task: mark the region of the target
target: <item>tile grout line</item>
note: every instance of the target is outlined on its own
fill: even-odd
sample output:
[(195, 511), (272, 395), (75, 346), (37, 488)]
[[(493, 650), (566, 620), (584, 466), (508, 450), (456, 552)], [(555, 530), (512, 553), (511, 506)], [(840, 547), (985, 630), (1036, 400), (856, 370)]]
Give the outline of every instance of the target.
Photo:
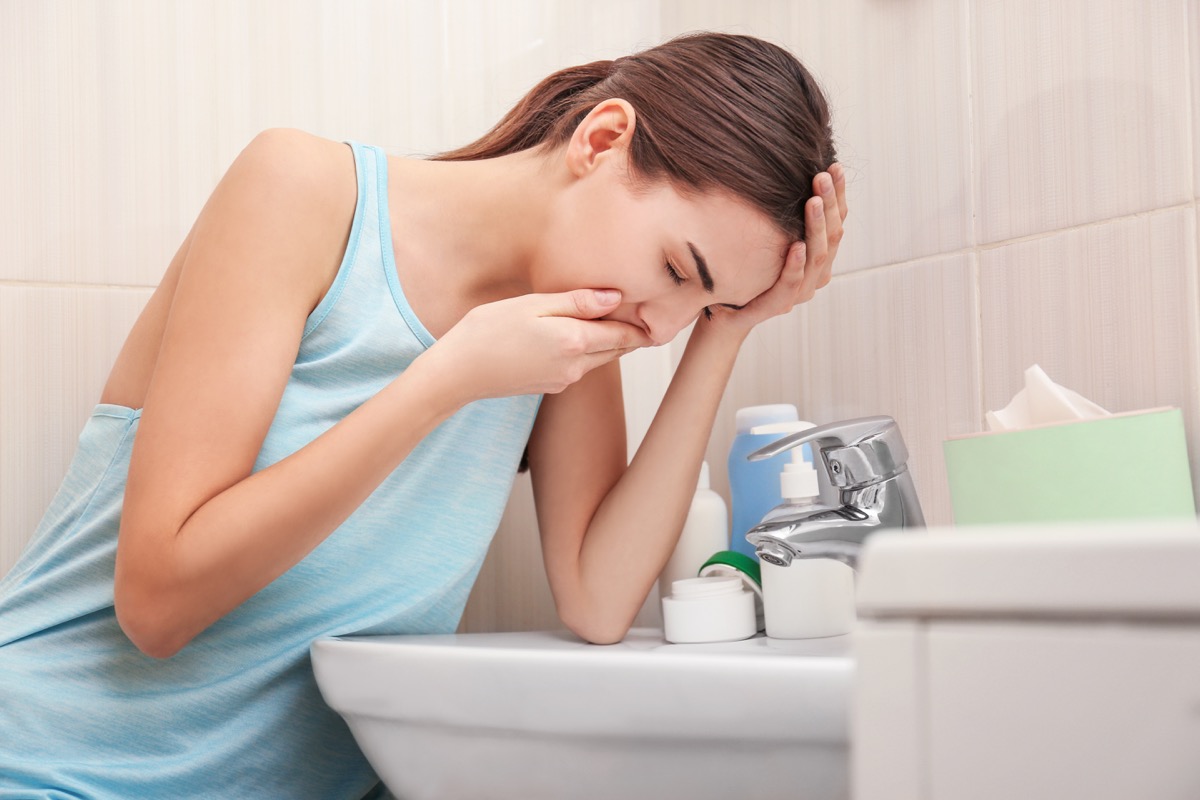
[(845, 278), (879, 272), (889, 269), (916, 265), (954, 256), (981, 255), (985, 252), (1015, 244), (1019, 244), (1047, 238), (1069, 232), (1084, 230), (1112, 223), (1130, 220), (1163, 212), (1193, 209), (1197, 204), (1196, 199), (1188, 199), (1183, 202), (1076, 225), (986, 244), (978, 244), (939, 253), (924, 255), (902, 261), (886, 263), (835, 274), (832, 279)]
[[(1179, 203), (1130, 213), (1123, 215), (991, 243), (971, 245), (954, 250), (924, 255), (906, 260), (870, 266), (833, 275), (833, 280), (861, 275), (875, 273), (890, 269), (916, 265), (954, 256), (974, 255), (1008, 246), (1047, 238), (1064, 233), (1088, 229), (1112, 223), (1134, 219), (1168, 211), (1185, 210), (1196, 210), (1198, 203), (1197, 199), (1191, 198)], [(141, 284), (119, 284), (76, 282), (32, 281), (0, 278), (0, 287), (109, 289), (139, 291), (156, 289), (157, 285)]]
[[(1185, 115), (1186, 141), (1194, 142), (1188, 153), (1190, 164), (1188, 175), (1190, 193), (1195, 201), (1200, 192), (1195, 182), (1197, 159), (1197, 149), (1200, 145), (1194, 138), (1193, 122), (1197, 113), (1196, 102), (1198, 87), (1193, 83), (1196, 71), (1193, 67), (1193, 58), (1197, 57), (1193, 52), (1197, 44), (1193, 39), (1193, 30), (1192, 19), (1193, 15), (1200, 15), (1200, 10), (1194, 11), (1191, 3), (1183, 3), (1184, 18), (1183, 22), (1184, 32), (1185, 78), (1184, 82), (1189, 113)], [(1197, 20), (1195, 32), (1200, 33), (1200, 20)]]
[(963, 16), (963, 57), (966, 91), (967, 137), (968, 195), (971, 200), (969, 207), (970, 254), (968, 258), (969, 278), (973, 290), (972, 297), (976, 328), (974, 338), (977, 398), (977, 427), (982, 425), (986, 415), (983, 355), (982, 275), (978, 208), (980, 184), (976, 162), (980, 150), (975, 139), (977, 127), (975, 101), (977, 95), (974, 62), (976, 50), (974, 35), (974, 17), (970, 0), (962, 0)]
[[(1185, 83), (1188, 112), (1185, 116), (1186, 141), (1194, 143), (1188, 148), (1188, 156), (1191, 163), (1187, 176), (1191, 186), (1193, 236), (1189, 245), (1192, 249), (1191, 263), (1186, 265), (1189, 288), (1193, 298), (1188, 316), (1188, 337), (1193, 350), (1191, 372), (1188, 388), (1194, 398), (1200, 380), (1200, 310), (1200, 264), (1200, 200), (1196, 200), (1200, 192), (1200, 186), (1196, 186), (1196, 174), (1199, 143), (1194, 140), (1194, 124), (1198, 110), (1196, 104), (1199, 87), (1195, 85), (1196, 69), (1193, 60), (1200, 56), (1195, 50), (1198, 45), (1193, 36), (1200, 31), (1200, 19), (1193, 25), (1194, 15), (1200, 14), (1191, 3), (1184, 3), (1184, 19)], [(1189, 461), (1197, 457), (1194, 446), (1188, 442)], [(1200, 476), (1193, 475), (1194, 488)]]
[(112, 284), (77, 282), (31, 281), (0, 279), (0, 288), (12, 287), (64, 289), (70, 288), (87, 289), (111, 289), (140, 291), (145, 290), (153, 290), (157, 287), (153, 285), (127, 284)]

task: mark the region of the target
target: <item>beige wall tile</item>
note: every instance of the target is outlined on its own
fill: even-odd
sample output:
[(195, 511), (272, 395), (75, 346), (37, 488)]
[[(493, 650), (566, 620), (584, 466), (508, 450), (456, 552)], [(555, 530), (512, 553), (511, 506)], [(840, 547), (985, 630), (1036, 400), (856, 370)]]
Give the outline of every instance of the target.
[(215, 54), (211, 5), (137, 2), (120, 5), (53, 1), (10, 5), (5, 15), (20, 32), (4, 50), (0, 82), (15, 107), (0, 131), (6, 192), (0, 202), (0, 234), (9, 245), (10, 256), (0, 266), (0, 279), (151, 285), (156, 283), (235, 150), (223, 155), (212, 146), (212, 132), (220, 114), (211, 64), (221, 59)]
[(1037, 362), (1054, 381), (1089, 398), (1113, 413), (1168, 405), (1182, 407), (1189, 436), (1194, 486), (1198, 484), (1197, 456), (1200, 452), (1200, 403), (1197, 393), (1197, 342), (1196, 217), (1193, 207), (1136, 215), (983, 251), (980, 264), (983, 394), (986, 409), (1001, 409), (1023, 385), (1023, 370)]
[(0, 576), (7, 572), (33, 533), (58, 488), (77, 447), (79, 435), (100, 395), (124, 338), (150, 297), (150, 289), (0, 286), (0, 478)]
[(1180, 167), (1190, 162), (1187, 21), (1183, 0), (1131, 3), (1124, 0), (975, 0), (972, 7), (979, 242), (994, 242), (1180, 203), (1191, 197), (1188, 169)]
[(807, 362), (806, 380), (801, 390), (801, 418), (821, 424), (865, 416), (884, 415), (895, 417), (910, 453), (909, 465), (928, 525), (950, 524), (952, 519), (942, 446), (947, 437), (981, 430), (974, 255), (956, 255), (838, 277), (810, 304), (803, 355)]
[(654, 43), (657, 37), (657, 9), (654, 3), (623, 0), (612, 5), (576, 4), (547, 1), (516, 3), (494, 0), (480, 5), (445, 3), (447, 19), (443, 35), (448, 83), (442, 101), (453, 100), (454, 113), (461, 115), (469, 138), (484, 133), (531, 88), (554, 70), (602, 59), (612, 59)]
[(759, 36), (785, 46), (805, 64), (823, 85), (830, 100), (839, 157), (848, 173), (849, 234), (839, 254), (838, 269), (844, 272), (962, 249), (971, 244), (967, 67), (965, 4), (951, 0), (906, 3), (884, 3), (854, 0), (834, 4), (785, 0), (745, 3), (722, 0), (662, 0), (663, 37), (695, 29), (713, 29)]

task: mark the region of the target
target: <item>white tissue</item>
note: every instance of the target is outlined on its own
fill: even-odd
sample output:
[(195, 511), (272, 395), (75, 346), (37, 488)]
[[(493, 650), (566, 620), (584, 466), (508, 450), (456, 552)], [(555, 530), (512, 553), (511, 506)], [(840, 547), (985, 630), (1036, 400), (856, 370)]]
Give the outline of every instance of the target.
[(1018, 430), (1038, 425), (1111, 416), (1109, 412), (1073, 391), (1054, 383), (1038, 365), (1035, 364), (1025, 371), (1025, 387), (1016, 394), (1008, 406), (1000, 411), (987, 411), (986, 420), (989, 431), (1005, 431)]

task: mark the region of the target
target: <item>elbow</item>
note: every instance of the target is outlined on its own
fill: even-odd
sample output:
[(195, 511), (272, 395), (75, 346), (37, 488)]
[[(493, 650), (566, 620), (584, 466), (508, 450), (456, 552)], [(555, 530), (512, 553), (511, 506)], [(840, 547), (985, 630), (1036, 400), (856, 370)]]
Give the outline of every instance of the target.
[(114, 583), (114, 608), (118, 624), (125, 635), (140, 652), (155, 659), (172, 658), (188, 641), (175, 635), (164, 610), (166, 605), (160, 598), (148, 597), (146, 591), (139, 592), (130, 588), (127, 581)]
[(624, 639), (632, 625), (632, 620), (622, 621), (604, 618), (597, 614), (565, 614), (560, 612), (560, 619), (573, 633), (590, 644), (605, 645), (618, 643)]
[(603, 632), (594, 634), (585, 635), (577, 632), (578, 635), (588, 643), (596, 645), (609, 645), (621, 642), (624, 638), (628, 630), (618, 633), (607, 633)]

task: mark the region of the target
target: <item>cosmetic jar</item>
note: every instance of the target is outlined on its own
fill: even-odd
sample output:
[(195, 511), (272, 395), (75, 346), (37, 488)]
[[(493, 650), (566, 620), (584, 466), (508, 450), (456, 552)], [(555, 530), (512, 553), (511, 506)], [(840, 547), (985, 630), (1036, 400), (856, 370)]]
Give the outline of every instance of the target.
[(749, 638), (756, 634), (755, 595), (745, 590), (742, 580), (735, 576), (716, 576), (683, 579), (672, 582), (672, 596), (662, 598), (665, 640), (674, 643), (691, 643), (733, 641)]

